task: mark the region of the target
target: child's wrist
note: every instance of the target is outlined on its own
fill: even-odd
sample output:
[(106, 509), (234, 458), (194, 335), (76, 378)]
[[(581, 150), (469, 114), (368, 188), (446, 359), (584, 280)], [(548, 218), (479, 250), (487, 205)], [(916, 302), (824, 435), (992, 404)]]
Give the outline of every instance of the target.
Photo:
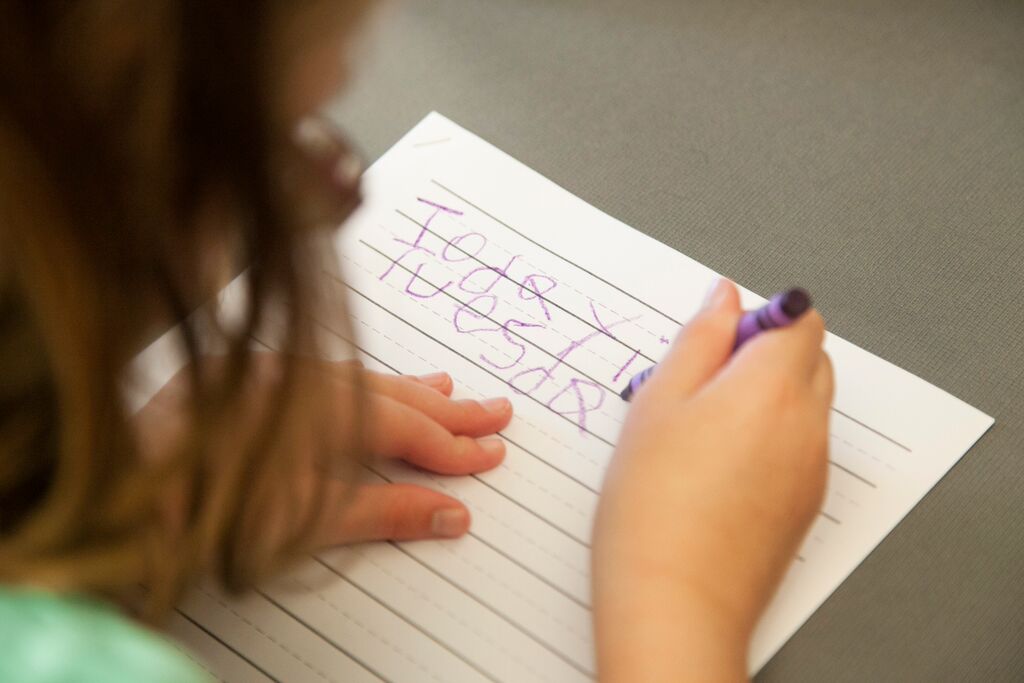
[(746, 624), (735, 616), (729, 607), (718, 604), (711, 596), (680, 581), (656, 580), (643, 581), (609, 595), (596, 594), (594, 609), (601, 680), (610, 683), (621, 680), (668, 681), (738, 681), (747, 679), (746, 662), (750, 631)]

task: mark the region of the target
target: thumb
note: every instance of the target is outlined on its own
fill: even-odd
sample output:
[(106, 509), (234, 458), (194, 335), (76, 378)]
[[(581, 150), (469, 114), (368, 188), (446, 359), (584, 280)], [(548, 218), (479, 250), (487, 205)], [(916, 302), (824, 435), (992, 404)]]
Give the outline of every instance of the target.
[(470, 515), (465, 506), (453, 498), (424, 487), (410, 484), (360, 484), (338, 518), (325, 523), (326, 532), (323, 536), (324, 546), (375, 540), (409, 540), (458, 537), (469, 531)]
[(718, 280), (709, 292), (702, 309), (680, 332), (665, 358), (660, 363), (648, 383), (653, 393), (667, 392), (675, 396), (688, 396), (694, 393), (719, 371), (729, 358), (734, 347), (737, 325), (742, 314), (737, 287), (730, 281), (723, 278)]

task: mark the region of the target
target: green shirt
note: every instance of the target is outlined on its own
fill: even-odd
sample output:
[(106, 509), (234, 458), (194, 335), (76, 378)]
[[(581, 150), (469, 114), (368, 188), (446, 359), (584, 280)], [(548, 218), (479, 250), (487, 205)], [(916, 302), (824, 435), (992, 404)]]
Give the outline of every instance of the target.
[(15, 681), (27, 683), (137, 683), (210, 683), (210, 679), (198, 665), (168, 641), (122, 616), (112, 607), (88, 598), (67, 596), (37, 590), (0, 587), (0, 681)]

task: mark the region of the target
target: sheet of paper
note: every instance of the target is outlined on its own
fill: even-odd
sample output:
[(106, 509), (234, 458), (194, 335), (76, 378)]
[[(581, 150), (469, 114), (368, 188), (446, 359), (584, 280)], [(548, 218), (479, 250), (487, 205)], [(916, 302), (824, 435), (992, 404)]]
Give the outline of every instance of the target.
[[(369, 367), (400, 373), (451, 372), (460, 397), (512, 396), (516, 418), (502, 434), (508, 445), (507, 460), (496, 470), (465, 478), (434, 476), (394, 465), (374, 467), (380, 479), (421, 483), (462, 499), (474, 515), (471, 533), (458, 540), (368, 544), (323, 553), (299, 570), (239, 601), (226, 598), (213, 585), (202, 585), (181, 604), (172, 631), (225, 680), (350, 681), (584, 681), (594, 678), (588, 563), (591, 524), (603, 475), (628, 406), (616, 395), (631, 375), (658, 360), (682, 323), (693, 314), (716, 273), (595, 209), (437, 113), (428, 115), (365, 174), (366, 202), (337, 240), (360, 351)], [(826, 343), (836, 369), (837, 389), (831, 423), (830, 481), (826, 503), (754, 637), (750, 657), (752, 671), (759, 669), (993, 422), (988, 416), (922, 380), (832, 335)], [(164, 359), (166, 338), (143, 357), (164, 379), (176, 365)], [(746, 307), (761, 304), (762, 298), (744, 291)]]

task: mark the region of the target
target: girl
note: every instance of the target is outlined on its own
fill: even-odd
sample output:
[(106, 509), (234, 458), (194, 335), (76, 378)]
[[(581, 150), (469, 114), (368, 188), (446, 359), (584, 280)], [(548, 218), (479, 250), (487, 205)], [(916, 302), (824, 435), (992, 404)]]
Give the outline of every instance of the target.
[[(0, 580), (0, 680), (200, 681), (205, 674), (151, 630), (196, 576), (212, 572), (231, 590), (242, 590), (312, 549), (359, 540), (452, 537), (465, 533), (471, 520), (461, 502), (420, 487), (359, 484), (356, 468), (365, 457), (394, 457), (443, 474), (462, 475), (493, 468), (504, 456), (503, 442), (491, 436), (512, 419), (509, 400), (453, 401), (449, 376), (393, 377), (364, 371), (358, 364), (320, 362), (316, 321), (329, 314), (314, 278), (327, 225), (338, 225), (358, 203), (357, 175), (344, 145), (330, 126), (310, 118), (346, 80), (347, 48), (369, 9), (369, 0), (273, 0), (205, 3), (186, 0), (6, 0), (0, 3)], [(740, 310), (735, 286), (723, 280), (634, 401), (601, 495), (593, 541), (593, 608), (600, 678), (605, 681), (742, 680), (750, 633), (821, 502), (826, 470), (827, 418), (832, 389), (821, 318), (812, 312), (790, 328), (763, 335), (729, 357)], [(157, 331), (178, 322), (190, 364), (136, 416), (127, 409), (122, 389), (131, 359)], [(217, 357), (201, 353), (197, 308), (243, 267), (249, 268), (246, 310), (238, 324), (215, 330), (225, 346)], [(281, 319), (281, 353), (254, 353), (249, 340), (273, 313)]]

